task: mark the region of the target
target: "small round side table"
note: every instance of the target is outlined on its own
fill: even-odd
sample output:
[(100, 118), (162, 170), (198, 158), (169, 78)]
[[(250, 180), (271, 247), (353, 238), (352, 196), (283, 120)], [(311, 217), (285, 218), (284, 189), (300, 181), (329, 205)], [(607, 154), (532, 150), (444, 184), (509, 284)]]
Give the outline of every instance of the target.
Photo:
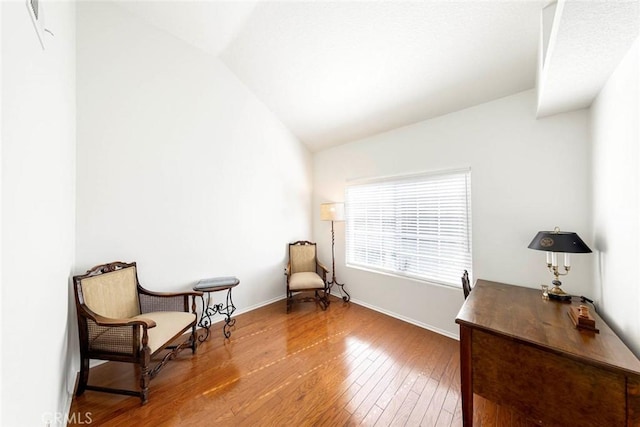
[[(223, 334), (225, 338), (229, 338), (231, 334), (230, 328), (235, 325), (236, 320), (231, 318), (236, 308), (232, 300), (232, 289), (240, 283), (239, 278), (232, 277), (219, 277), (200, 280), (192, 289), (203, 292), (202, 298), (202, 314), (198, 326), (206, 329), (206, 334), (202, 337), (198, 338), (200, 342), (204, 342), (209, 336), (209, 332), (212, 322), (212, 317), (216, 314), (221, 314), (225, 316), (225, 324), (223, 328)], [(212, 304), (212, 293), (217, 292), (224, 291), (227, 290), (226, 303)]]

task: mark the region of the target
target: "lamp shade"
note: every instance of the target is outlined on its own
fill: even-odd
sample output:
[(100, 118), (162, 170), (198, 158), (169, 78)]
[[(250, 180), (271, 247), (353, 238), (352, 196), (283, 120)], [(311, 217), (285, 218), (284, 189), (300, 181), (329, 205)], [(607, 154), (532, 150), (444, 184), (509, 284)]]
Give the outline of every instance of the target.
[(563, 232), (558, 229), (554, 231), (539, 231), (527, 248), (550, 252), (573, 253), (591, 253), (592, 251), (578, 235), (574, 232)]
[(322, 203), (320, 206), (320, 219), (327, 221), (344, 221), (345, 218), (344, 213), (344, 203), (335, 203)]

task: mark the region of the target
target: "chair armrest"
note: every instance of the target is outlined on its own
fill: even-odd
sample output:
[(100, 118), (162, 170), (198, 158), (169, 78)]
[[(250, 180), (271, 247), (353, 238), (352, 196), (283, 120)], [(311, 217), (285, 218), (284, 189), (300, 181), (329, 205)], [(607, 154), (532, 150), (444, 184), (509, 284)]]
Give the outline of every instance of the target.
[(290, 275), (291, 270), (291, 266), (290, 262), (288, 262), (284, 273), (286, 277), (287, 275), (287, 281)]
[(318, 268), (319, 268), (325, 272), (326, 273), (328, 273), (328, 270), (326, 266), (323, 266), (325, 265), (318, 261), (316, 263)]
[(328, 269), (321, 263), (318, 261), (316, 261), (316, 272), (320, 274), (322, 278), (326, 285), (327, 279)]
[(146, 318), (108, 318), (94, 312), (82, 303), (78, 308), (78, 316), (84, 318), (84, 322), (81, 322), (80, 341), (81, 352), (89, 352), (100, 356), (105, 352), (122, 354), (127, 357), (134, 357), (149, 350), (149, 330), (158, 326), (154, 320)]
[(138, 318), (131, 318), (117, 319), (104, 317), (94, 312), (85, 305), (81, 305), (82, 311), (82, 315), (94, 321), (99, 326), (107, 327), (130, 326), (134, 326), (138, 325), (147, 328), (152, 328), (156, 326), (156, 322), (150, 319)]

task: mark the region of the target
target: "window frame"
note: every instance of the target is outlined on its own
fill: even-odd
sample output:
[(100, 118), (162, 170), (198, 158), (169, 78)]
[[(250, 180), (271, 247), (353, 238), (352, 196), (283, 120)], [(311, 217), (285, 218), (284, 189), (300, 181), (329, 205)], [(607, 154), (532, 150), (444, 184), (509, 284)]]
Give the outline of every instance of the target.
[[(351, 268), (450, 287), (462, 288), (460, 278), (465, 270), (472, 274), (473, 255), (472, 243), (471, 176), (471, 168), (464, 168), (367, 179), (348, 182), (345, 189), (345, 265)], [(391, 231), (387, 230), (383, 232), (385, 226), (381, 218), (377, 232), (366, 232), (355, 228), (355, 221), (364, 221), (353, 211), (364, 207), (354, 205), (354, 191), (367, 189), (389, 192), (391, 202), (381, 203), (387, 216), (391, 211)], [(363, 249), (362, 242), (354, 243), (356, 239), (375, 240), (380, 247), (379, 263), (373, 264), (356, 259), (368, 255), (356, 255), (356, 251), (369, 251), (368, 247)], [(422, 224), (433, 222), (441, 223), (443, 219), (457, 219), (463, 225), (449, 226), (436, 226), (438, 232), (427, 237)], [(413, 213), (415, 217), (399, 218), (402, 214), (407, 215), (412, 210), (406, 207), (407, 195), (412, 187), (425, 191), (415, 198), (416, 206)], [(418, 204), (428, 202), (440, 201), (441, 212), (436, 209), (438, 213), (436, 218), (423, 212), (434, 206), (420, 209)], [(456, 201), (444, 208), (443, 198), (451, 199), (452, 195), (446, 192), (447, 185), (461, 185), (458, 181), (464, 181), (462, 192), (457, 186), (453, 197)], [(396, 249), (403, 246), (404, 240), (415, 240), (416, 251), (400, 253)], [(442, 246), (458, 247), (452, 261), (444, 256)], [(423, 267), (407, 268), (413, 259), (415, 265), (434, 263), (440, 265), (432, 270)], [(373, 196), (364, 208), (375, 211), (375, 200), (383, 196)], [(447, 240), (442, 235), (443, 230), (461, 234), (455, 234)], [(419, 250), (419, 246), (427, 247), (429, 244), (437, 246), (437, 250)], [(456, 265), (448, 269), (441, 266), (447, 263)], [(373, 238), (364, 234), (379, 234)], [(424, 190), (431, 185), (435, 190)], [(451, 214), (457, 210), (457, 216)], [(399, 232), (404, 227), (406, 232)], [(406, 233), (408, 227), (412, 232)]]

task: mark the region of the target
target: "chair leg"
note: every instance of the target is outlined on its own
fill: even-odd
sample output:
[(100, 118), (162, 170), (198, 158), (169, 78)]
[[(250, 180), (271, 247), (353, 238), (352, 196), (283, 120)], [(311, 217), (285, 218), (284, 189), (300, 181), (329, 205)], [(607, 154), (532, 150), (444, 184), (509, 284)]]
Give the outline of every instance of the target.
[(192, 326), (191, 343), (192, 354), (195, 354), (197, 350), (198, 343), (196, 326), (195, 324)]
[(150, 367), (149, 369), (150, 361), (150, 352), (149, 348), (145, 346), (142, 351), (141, 376), (140, 384), (141, 388), (140, 396), (142, 405), (146, 404), (148, 401), (149, 388), (150, 376)]
[(315, 297), (316, 301), (320, 304), (322, 310), (324, 311), (326, 310), (328, 305), (327, 301), (326, 296), (320, 296), (317, 290), (315, 292)]
[(89, 370), (89, 358), (81, 357), (81, 364), (80, 368), (79, 379), (76, 392), (76, 396), (79, 396), (83, 394), (86, 388), (88, 382)]

